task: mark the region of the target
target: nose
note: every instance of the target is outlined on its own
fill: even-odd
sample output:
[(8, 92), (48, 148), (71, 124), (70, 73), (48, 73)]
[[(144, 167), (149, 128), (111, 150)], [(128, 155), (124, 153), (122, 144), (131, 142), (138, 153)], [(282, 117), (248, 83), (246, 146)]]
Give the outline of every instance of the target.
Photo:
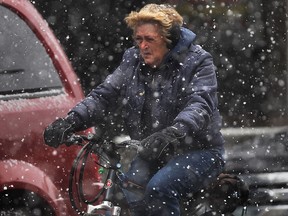
[(148, 46), (145, 40), (142, 40), (142, 41), (138, 43), (138, 45), (140, 49), (144, 49), (148, 47)]

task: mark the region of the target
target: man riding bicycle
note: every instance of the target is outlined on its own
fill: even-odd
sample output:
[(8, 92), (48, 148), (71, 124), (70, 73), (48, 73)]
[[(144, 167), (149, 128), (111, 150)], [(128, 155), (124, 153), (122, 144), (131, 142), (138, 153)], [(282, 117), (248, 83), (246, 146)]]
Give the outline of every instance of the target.
[(160, 4), (148, 4), (138, 12), (133, 11), (125, 19), (128, 27), (132, 29), (135, 45), (126, 51), (118, 68), (71, 110), (65, 118), (57, 120), (47, 127), (44, 133), (44, 138), (47, 145), (57, 147), (62, 143), (71, 132), (79, 131), (97, 125), (103, 124), (109, 115), (119, 109), (117, 102), (121, 102), (123, 120), (128, 134), (132, 139), (141, 141), (142, 149), (134, 159), (126, 176), (130, 180), (143, 187), (145, 192), (140, 193), (122, 188), (128, 201), (130, 209), (132, 215), (153, 215), (157, 216), (180, 215), (180, 199), (191, 195), (213, 182), (222, 171), (224, 165), (223, 158), (224, 149), (223, 145), (224, 141), (220, 132), (221, 126), (221, 119), (218, 109), (216, 74), (212, 56), (198, 45), (194, 45), (195, 34), (188, 29), (183, 27), (183, 19), (172, 6)]

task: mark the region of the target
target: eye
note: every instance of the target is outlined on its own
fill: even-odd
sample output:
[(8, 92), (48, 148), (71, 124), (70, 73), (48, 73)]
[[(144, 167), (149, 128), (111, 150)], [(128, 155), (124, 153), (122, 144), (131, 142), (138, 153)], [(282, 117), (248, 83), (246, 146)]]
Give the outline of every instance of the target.
[(139, 37), (135, 37), (134, 40), (137, 44), (140, 44), (143, 40), (143, 38)]
[(151, 43), (155, 41), (155, 39), (150, 37), (146, 37), (148, 38), (145, 38), (147, 42)]

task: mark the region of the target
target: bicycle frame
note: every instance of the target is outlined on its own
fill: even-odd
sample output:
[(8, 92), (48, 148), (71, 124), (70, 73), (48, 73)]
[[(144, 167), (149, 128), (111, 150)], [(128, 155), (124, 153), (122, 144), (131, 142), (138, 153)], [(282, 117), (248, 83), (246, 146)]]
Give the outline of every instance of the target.
[[(122, 142), (120, 145), (113, 143), (106, 143), (98, 138), (84, 136), (80, 136), (82, 142), (84, 140), (88, 141), (86, 145), (84, 145), (74, 162), (70, 175), (69, 184), (69, 192), (71, 195), (70, 199), (73, 206), (77, 212), (77, 207), (72, 196), (73, 185), (73, 177), (77, 168), (80, 159), (84, 160), (81, 164), (81, 171), (84, 172), (85, 163), (89, 154), (94, 154), (98, 156), (99, 161), (98, 165), (108, 170), (104, 184), (100, 184), (104, 187), (100, 189), (95, 198), (89, 201), (84, 199), (84, 195), (78, 192), (78, 199), (80, 196), (82, 202), (88, 204), (87, 212), (83, 214), (83, 211), (78, 211), (85, 216), (97, 216), (101, 215), (106, 216), (108, 212), (110, 216), (120, 216), (121, 212), (121, 207), (113, 204), (113, 197), (115, 190), (115, 185), (124, 186), (140, 189), (144, 189), (142, 187), (126, 179), (121, 170), (122, 166), (121, 159), (118, 149), (125, 147), (135, 147), (138, 151), (141, 147), (139, 141), (131, 140)], [(209, 192), (209, 188), (202, 190), (195, 194), (191, 198), (193, 201), (193, 205), (189, 205), (189, 211), (195, 215), (206, 215), (207, 211), (207, 203), (203, 199)], [(245, 199), (239, 204), (243, 205), (248, 198), (249, 191), (244, 191), (247, 194), (241, 194), (243, 191), (237, 191), (244, 188), (239, 187), (236, 192), (237, 196), (244, 195), (240, 198)], [(81, 182), (84, 174), (80, 172), (77, 187), (81, 188)], [(222, 188), (220, 183), (215, 182), (213, 187), (217, 186), (218, 190)], [(100, 199), (100, 195), (102, 200), (99, 204), (93, 205)], [(230, 199), (227, 197), (220, 197), (220, 200)], [(240, 185), (245, 186), (245, 183), (239, 180)], [(210, 207), (210, 206), (208, 211), (214, 212)], [(210, 204), (217, 206), (214, 202)], [(237, 175), (233, 177), (237, 180)], [(230, 185), (225, 185), (226, 189)], [(77, 143), (77, 140), (76, 142), (72, 140), (72, 142)], [(226, 213), (232, 213), (231, 211)], [(216, 212), (218, 212), (217, 208)], [(210, 192), (211, 194), (211, 187)]]

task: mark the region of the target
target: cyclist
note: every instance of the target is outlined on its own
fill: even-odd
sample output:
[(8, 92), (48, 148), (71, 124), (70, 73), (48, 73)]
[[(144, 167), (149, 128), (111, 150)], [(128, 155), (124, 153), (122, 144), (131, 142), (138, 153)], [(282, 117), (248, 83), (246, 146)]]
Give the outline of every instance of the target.
[(142, 149), (134, 159), (129, 170), (126, 175), (129, 180), (143, 187), (145, 192), (141, 193), (128, 189), (123, 189), (129, 204), (132, 215), (140, 215), (175, 216), (180, 215), (180, 209), (179, 202), (182, 197), (186, 197), (213, 182), (221, 172), (224, 166), (223, 157), (223, 138), (220, 132), (221, 124), (221, 118), (218, 110), (217, 91), (217, 81), (212, 56), (198, 45), (194, 45), (195, 34), (183, 26), (183, 18), (172, 6), (161, 4), (148, 4), (139, 11), (133, 11), (125, 19), (128, 27), (132, 29), (135, 45), (127, 50), (119, 67), (70, 111), (65, 118), (60, 118), (47, 127), (44, 133), (44, 138), (47, 145), (57, 147), (63, 142), (69, 133), (82, 130), (92, 126), (103, 124), (108, 115), (118, 110), (117, 100), (121, 102), (123, 119), (127, 132), (132, 139), (141, 140)]

